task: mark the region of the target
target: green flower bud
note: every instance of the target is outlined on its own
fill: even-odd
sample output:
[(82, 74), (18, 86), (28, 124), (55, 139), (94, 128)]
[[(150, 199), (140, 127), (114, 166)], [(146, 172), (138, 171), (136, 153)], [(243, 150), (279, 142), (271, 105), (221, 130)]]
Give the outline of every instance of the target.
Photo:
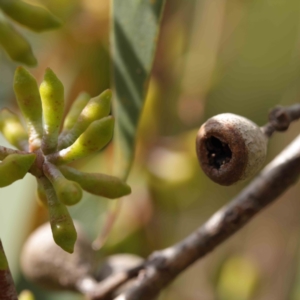
[(83, 134), (76, 140), (74, 144), (69, 147), (58, 152), (48, 157), (49, 161), (53, 162), (57, 164), (64, 164), (82, 158), (98, 151), (104, 147), (111, 139), (113, 135), (114, 121), (113, 117), (109, 116), (97, 121), (93, 122)]
[(41, 31), (50, 30), (58, 27), (62, 24), (58, 19), (47, 10), (41, 7), (28, 4), (28, 3), (18, 0), (0, 0), (0, 7), (5, 13), (7, 15), (13, 19), (17, 22), (37, 32)]
[(2, 109), (0, 112), (0, 130), (5, 138), (14, 146), (19, 149), (24, 150), (26, 150), (28, 146), (28, 136), (19, 119), (17, 115), (12, 112), (8, 109)]
[(75, 124), (78, 120), (78, 118), (81, 112), (84, 108), (90, 99), (90, 95), (88, 93), (84, 92), (83, 92), (81, 93), (80, 93), (73, 103), (68, 113), (65, 118), (63, 126), (63, 132), (70, 130)]
[(12, 154), (8, 156), (4, 159), (0, 165), (0, 187), (4, 187), (9, 185), (15, 181), (23, 178), (26, 174), (35, 160), (36, 159), (36, 155), (32, 153), (30, 154)]
[(29, 137), (29, 141), (30, 151), (33, 151), (41, 147), (42, 131), (43, 133), (42, 124), (42, 106), (37, 83), (35, 79), (26, 69), (22, 67), (18, 67), (15, 73), (14, 78), (14, 90), (20, 110), (25, 118), (27, 125), (27, 129)]
[(110, 111), (111, 94), (111, 90), (106, 90), (98, 96), (91, 99), (89, 101), (78, 117), (78, 119), (70, 130), (70, 132), (64, 136), (64, 138), (59, 146), (60, 149), (67, 147), (73, 144), (74, 142), (89, 126), (93, 122), (102, 118), (108, 115)]
[(11, 59), (18, 62), (23, 63), (29, 66), (34, 66), (38, 63), (33, 53), (30, 45), (12, 26), (3, 19), (0, 14), (0, 44), (4, 49)]
[(89, 173), (81, 172), (73, 168), (65, 166), (61, 166), (60, 169), (64, 176), (69, 179), (78, 182), (83, 189), (88, 192), (96, 195), (106, 197), (112, 199), (119, 198), (126, 195), (130, 194), (131, 190), (130, 186), (120, 179), (116, 177), (103, 174), (95, 173)]
[(60, 202), (61, 202), (68, 206), (76, 204), (81, 200), (82, 196), (82, 190), (78, 183), (69, 180), (64, 177), (60, 170), (56, 168), (57, 167), (52, 164), (48, 162), (46, 163), (45, 163), (43, 167), (44, 173), (50, 181), (52, 184), (58, 198)]
[(57, 197), (54, 189), (50, 182), (46, 178), (42, 178), (44, 188), (47, 196), (49, 217), (53, 236), (54, 240), (56, 244), (69, 253), (73, 253), (74, 249), (74, 245), (76, 241), (77, 237), (76, 230), (74, 226), (73, 221), (65, 205), (60, 202)]
[(45, 154), (47, 154), (55, 151), (57, 147), (58, 137), (61, 121), (63, 117), (64, 109), (64, 87), (63, 85), (51, 69), (47, 68), (44, 76), (44, 80), (40, 86), (40, 93), (42, 101), (43, 113), (44, 125), (44, 129), (42, 145), (42, 149)]

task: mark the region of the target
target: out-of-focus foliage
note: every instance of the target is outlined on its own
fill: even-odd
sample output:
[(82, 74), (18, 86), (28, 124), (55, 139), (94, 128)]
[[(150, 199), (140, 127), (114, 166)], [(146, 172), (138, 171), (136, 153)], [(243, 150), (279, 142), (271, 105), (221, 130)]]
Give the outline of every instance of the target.
[[(246, 183), (230, 187), (221, 187), (209, 181), (199, 168), (194, 151), (195, 135), (200, 124), (213, 115), (224, 112), (239, 113), (261, 125), (267, 120), (267, 111), (276, 104), (287, 105), (299, 101), (300, 95), (300, 36), (299, 31), (300, 3), (295, 0), (251, 0), (193, 0), (187, 1), (173, 0), (166, 3), (152, 77), (138, 132), (135, 161), (128, 180), (134, 193), (122, 201), (119, 215), (107, 242), (99, 253), (101, 257), (112, 253), (129, 252), (144, 256), (178, 241), (200, 225), (216, 210), (229, 201)], [(273, 205), (264, 211), (241, 231), (205, 258), (190, 268), (162, 293), (160, 300), (233, 299), (239, 295), (245, 299), (266, 300), (298, 299), (300, 287), (299, 254), (300, 205), (298, 184)], [(21, 31), (34, 47), (40, 66), (32, 71), (40, 79), (46, 66), (52, 67), (65, 84), (67, 99), (74, 99), (80, 91), (85, 90), (93, 97), (110, 86), (109, 51), (109, 1), (79, 0), (46, 0), (41, 2), (66, 24), (61, 30), (33, 36), (29, 31)], [(36, 299), (83, 299), (72, 294), (53, 293), (37, 288), (23, 279), (18, 268), (18, 257), (22, 243), (29, 232), (35, 227), (46, 220), (45, 211), (35, 203), (34, 185), (30, 180), (22, 185), (16, 184), (0, 192), (0, 232), (19, 291), (26, 288), (33, 291)], [(92, 196), (85, 194), (83, 201), (71, 210), (72, 216), (82, 221), (91, 238), (95, 238), (103, 226), (108, 202), (98, 201)], [(0, 53), (0, 105), (13, 108), (15, 100), (12, 94), (11, 83), (15, 67)], [(103, 153), (75, 165), (85, 172), (98, 172), (113, 173), (113, 150), (111, 146)], [(272, 159), (299, 132), (300, 124), (293, 124), (287, 133), (275, 135), (270, 142), (268, 160)], [(239, 260), (237, 270), (235, 258)]]
[(4, 16), (3, 13), (16, 22), (24, 26), (33, 31), (38, 32), (55, 29), (61, 25), (60, 21), (46, 9), (39, 6), (33, 5), (30, 4), (21, 0), (1, 0), (0, 3), (0, 21), (0, 44), (12, 60), (31, 66), (36, 66), (37, 61), (32, 51), (31, 46), (27, 40), (14, 28)]
[(139, 119), (148, 88), (148, 84), (156, 47), (165, 0), (147, 1), (132, 1), (112, 0), (112, 20), (111, 41), (113, 73), (113, 83), (115, 92), (114, 103), (114, 112), (116, 119), (115, 150), (117, 154), (115, 158), (115, 164), (118, 171), (122, 176), (126, 178), (129, 172), (134, 155), (135, 138)]

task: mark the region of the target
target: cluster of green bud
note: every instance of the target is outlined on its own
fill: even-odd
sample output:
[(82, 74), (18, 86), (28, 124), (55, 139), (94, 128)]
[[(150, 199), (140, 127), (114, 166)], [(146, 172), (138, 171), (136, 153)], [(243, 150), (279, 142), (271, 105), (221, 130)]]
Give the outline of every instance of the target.
[(14, 89), (18, 104), (26, 123), (27, 130), (24, 129), (19, 117), (8, 109), (1, 109), (0, 114), (0, 130), (5, 138), (19, 150), (0, 147), (0, 187), (4, 187), (24, 177), (28, 172), (36, 177), (38, 186), (37, 193), (40, 201), (48, 209), (50, 222), (54, 239), (57, 244), (66, 251), (72, 253), (77, 236), (73, 222), (66, 207), (78, 203), (82, 197), (82, 189), (95, 195), (113, 199), (128, 195), (132, 191), (127, 184), (118, 178), (104, 174), (92, 173), (85, 173), (68, 166), (63, 165), (94, 153), (105, 147), (112, 138), (114, 126), (114, 119), (110, 115), (111, 93), (108, 89), (96, 97), (90, 99), (89, 95), (85, 93), (80, 94), (73, 104), (65, 118), (62, 126), (64, 111), (64, 86), (50, 68), (46, 70), (43, 81), (39, 87), (34, 77), (23, 67), (18, 67), (15, 73), (14, 82)]
[(28, 42), (10, 23), (4, 15), (4, 14), (18, 23), (34, 31), (39, 32), (56, 28), (60, 26), (61, 22), (47, 10), (39, 6), (35, 6), (20, 0), (0, 0), (0, 44), (4, 49), (12, 60), (23, 63), (29, 66), (33, 66), (36, 65), (37, 61)]

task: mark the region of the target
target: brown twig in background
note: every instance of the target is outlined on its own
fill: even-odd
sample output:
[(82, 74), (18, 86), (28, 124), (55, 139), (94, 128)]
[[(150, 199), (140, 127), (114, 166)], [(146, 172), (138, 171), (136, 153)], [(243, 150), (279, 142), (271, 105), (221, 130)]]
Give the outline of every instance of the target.
[[(161, 251), (154, 252), (149, 258), (146, 263), (142, 273), (140, 274), (131, 288), (119, 296), (114, 300), (150, 300), (157, 296), (157, 294), (183, 271), (197, 260), (206, 255), (241, 228), (259, 212), (278, 197), (293, 184), (296, 182), (300, 173), (300, 136), (299, 136), (268, 165), (262, 171), (249, 185), (226, 206), (217, 212), (201, 227), (182, 241), (175, 245)], [(300, 118), (300, 103), (286, 109), (276, 108), (270, 113), (270, 122), (262, 128), (269, 137), (275, 131), (280, 131), (287, 129), (290, 122)]]
[(15, 287), (9, 268), (5, 254), (2, 244), (1, 239), (0, 241), (0, 299), (3, 300), (18, 300), (18, 296)]
[(113, 292), (123, 284), (132, 278), (136, 277), (141, 270), (145, 267), (144, 263), (141, 264), (128, 270), (115, 273), (98, 283), (90, 293), (88, 293), (88, 296), (90, 300), (103, 300), (108, 298), (112, 292)]
[(269, 121), (266, 125), (261, 128), (264, 133), (269, 137), (271, 137), (274, 132), (277, 131), (283, 131), (287, 130), (291, 122), (295, 121), (299, 119), (300, 119), (300, 104), (298, 103), (288, 107), (284, 107), (278, 106), (273, 109), (269, 112)]

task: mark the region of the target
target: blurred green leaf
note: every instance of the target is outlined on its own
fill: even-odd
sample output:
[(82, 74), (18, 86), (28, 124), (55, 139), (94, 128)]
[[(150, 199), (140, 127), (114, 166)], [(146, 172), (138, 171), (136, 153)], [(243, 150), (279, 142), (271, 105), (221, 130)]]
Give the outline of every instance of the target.
[(139, 119), (143, 106), (146, 95), (156, 47), (162, 14), (164, 6), (165, 0), (151, 0), (146, 1), (134, 0), (125, 1), (121, 0), (113, 0), (112, 14), (112, 30), (111, 34), (113, 69), (113, 81), (115, 93), (113, 103), (114, 113), (116, 117), (115, 136), (116, 162), (117, 171), (123, 178), (127, 177), (134, 155), (134, 146), (136, 133)]

